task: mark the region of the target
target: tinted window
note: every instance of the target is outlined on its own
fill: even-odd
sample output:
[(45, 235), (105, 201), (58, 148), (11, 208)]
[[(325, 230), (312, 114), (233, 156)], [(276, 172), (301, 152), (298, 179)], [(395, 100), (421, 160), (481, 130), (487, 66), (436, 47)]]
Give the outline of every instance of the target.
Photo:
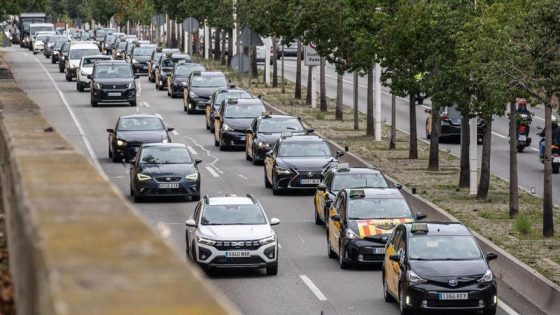
[(301, 132), (305, 130), (299, 119), (295, 118), (289, 119), (262, 119), (260, 124), (259, 131), (263, 133), (280, 133), (286, 131)]
[(131, 67), (129, 65), (121, 64), (119, 65), (101, 65), (96, 67), (94, 76), (97, 78), (132, 78), (133, 76)]
[(124, 50), (126, 48), (126, 44), (128, 43), (122, 41), (120, 43), (119, 41), (118, 48), (119, 49)]
[(142, 149), (142, 155), (139, 163), (146, 164), (184, 164), (193, 163), (185, 147), (148, 147)]
[(150, 56), (152, 53), (156, 48), (154, 47), (135, 47), (133, 55), (136, 56)]
[(228, 98), (247, 99), (253, 98), (253, 97), (249, 92), (242, 90), (238, 90), (240, 91), (233, 91), (222, 93), (218, 93), (214, 102), (214, 106), (218, 106), (222, 103), (221, 102)]
[(117, 129), (120, 131), (142, 131), (157, 130), (161, 130), (165, 128), (160, 118), (154, 117), (134, 117), (132, 118), (121, 118), (118, 125)]
[(447, 114), (448, 118), (453, 119), (461, 119), (462, 117), (461, 113), (456, 109), (456, 107), (449, 106), (448, 108), (447, 106)]
[(109, 60), (109, 58), (97, 57), (99, 58), (85, 58), (83, 63), (82, 66), (88, 68), (92, 68), (95, 63), (96, 62), (100, 60)]
[(221, 76), (193, 76), (191, 80), (191, 86), (194, 87), (223, 87), (227, 86), (227, 83), (225, 77)]
[(155, 63), (159, 62), (159, 58), (164, 54), (162, 53), (155, 53), (153, 58), (153, 62), (155, 62)]
[(37, 32), (46, 31), (53, 31), (53, 27), (51, 26), (31, 26), (30, 29), (30, 33), (31, 35), (35, 35)]
[(409, 259), (438, 260), (466, 260), (481, 259), (482, 255), (473, 236), (452, 236), (430, 235), (417, 235), (409, 239), (408, 247)]
[(69, 59), (80, 59), (84, 56), (89, 55), (97, 55), (100, 53), (98, 49), (71, 49), (69, 53)]
[(224, 118), (254, 118), (260, 115), (266, 110), (262, 104), (240, 105), (231, 105), (231, 104), (225, 108)]
[(332, 189), (336, 191), (347, 188), (369, 187), (380, 188), (384, 188), (388, 187), (387, 183), (381, 174), (377, 173), (363, 173), (365, 174), (353, 173), (344, 174), (339, 173), (335, 177), (333, 182)]
[(36, 38), (37, 41), (45, 41), (48, 36), (49, 35), (38, 35)]
[(54, 49), (60, 49), (65, 42), (67, 42), (67, 40), (65, 39), (60, 39), (56, 41), (54, 45)]
[(278, 156), (283, 157), (324, 157), (331, 156), (331, 152), (328, 146), (325, 142), (320, 141), (314, 142), (301, 142), (286, 142), (282, 143), (279, 149)]
[(404, 199), (390, 198), (361, 198), (359, 199), (350, 199), (348, 209), (349, 211), (348, 215), (350, 219), (381, 219), (404, 218), (408, 218), (412, 217), (411, 211)]
[(266, 219), (260, 207), (256, 205), (210, 205), (205, 208), (202, 216), (201, 223), (203, 225), (251, 225), (266, 224)]

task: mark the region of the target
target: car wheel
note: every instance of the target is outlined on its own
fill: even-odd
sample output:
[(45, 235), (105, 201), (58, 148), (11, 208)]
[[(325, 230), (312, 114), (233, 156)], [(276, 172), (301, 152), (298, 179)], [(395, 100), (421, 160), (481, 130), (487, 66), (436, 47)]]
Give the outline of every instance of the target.
[(274, 263), (267, 265), (266, 270), (267, 275), (272, 276), (277, 275), (278, 273), (278, 262), (277, 262), (275, 263)]
[(136, 101), (131, 101), (130, 104), (131, 107), (136, 107), (137, 105), (137, 101), (135, 100)]
[(347, 269), (350, 267), (350, 263), (345, 259), (346, 254), (346, 250), (340, 244), (339, 249), (340, 247), (339, 254), (338, 253), (340, 268), (343, 269)]
[(80, 84), (79, 82), (78, 85), (78, 91), (80, 92), (84, 92), (84, 85)]
[(137, 203), (142, 201), (142, 198), (136, 194), (134, 194), (133, 199), (134, 202)]
[(64, 69), (61, 67), (59, 67), (59, 72), (62, 73), (64, 72)]
[(404, 293), (404, 289), (399, 284), (399, 306), (401, 314), (402, 315), (412, 315), (412, 311), (406, 306), (405, 301)]
[(264, 179), (265, 187), (267, 188), (271, 188), (272, 186), (269, 181), (266, 174), (266, 166), (264, 169)]
[(327, 245), (328, 257), (332, 259), (336, 258), (336, 253), (333, 251), (329, 241), (329, 234), (327, 229)]
[(273, 194), (275, 195), (279, 195), (281, 194), (281, 190), (279, 189), (277, 184), (277, 180), (274, 176), (273, 174), (273, 180), (272, 178), (273, 182), (272, 184)]
[(131, 182), (130, 187), (130, 196), (133, 197), (135, 196), (134, 190)]
[(253, 149), (253, 154), (252, 161), (253, 165), (259, 165), (260, 163), (256, 150), (253, 147), (252, 151)]
[(122, 161), (123, 160), (119, 160), (119, 158), (118, 154), (114, 154), (113, 152), (112, 157), (112, 162), (117, 163)]
[(98, 105), (98, 103), (96, 101), (92, 100), (91, 101), (91, 106), (93, 107), (97, 107)]
[(431, 137), (431, 135), (428, 130), (428, 126), (426, 123), (426, 130), (425, 128), (426, 132), (426, 139), (430, 139)]
[[(388, 303), (391, 303), (395, 301), (393, 297), (388, 291), (387, 285), (386, 281), (385, 276), (382, 277), (383, 289), (383, 293), (384, 301)], [(384, 269), (383, 268), (382, 270), (383, 276), (385, 273)]]

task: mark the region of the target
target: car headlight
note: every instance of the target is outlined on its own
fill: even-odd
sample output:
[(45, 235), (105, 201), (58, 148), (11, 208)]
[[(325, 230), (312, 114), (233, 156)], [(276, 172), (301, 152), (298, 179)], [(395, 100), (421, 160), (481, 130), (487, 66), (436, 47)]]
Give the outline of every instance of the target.
[(259, 149), (260, 148), (265, 148), (269, 146), (269, 145), (268, 143), (260, 142), (258, 144)]
[(479, 283), (485, 283), (493, 281), (493, 274), (491, 270), (489, 269), (487, 269), (487, 270), (483, 276), (479, 279), (478, 280)]
[(275, 242), (276, 238), (275, 239), (275, 234), (274, 234), (270, 236), (259, 240), (259, 242), (262, 246), (263, 245), (269, 244)]
[(129, 83), (127, 88), (130, 89), (135, 88), (135, 83), (133, 82), (131, 82)]
[(55, 55), (58, 55), (59, 53), (59, 51), (55, 51), (57, 50), (53, 51), (54, 56)]
[(234, 130), (234, 129), (230, 127), (226, 124), (224, 123), (222, 126), (222, 130), (225, 131), (230, 131)]
[(71, 63), (69, 65), (70, 70), (71, 69), (74, 69), (75, 67), (76, 66)]
[(427, 280), (424, 279), (417, 275), (414, 271), (410, 270), (408, 271), (407, 272), (407, 278), (410, 283), (416, 284), (420, 284), (427, 283)]
[(198, 179), (199, 178), (199, 174), (198, 171), (196, 171), (193, 173), (188, 175), (187, 174), (185, 178), (189, 180), (193, 180), (193, 181)]
[(94, 86), (95, 89), (101, 89), (102, 88), (100, 84), (99, 83), (95, 83)]
[(119, 56), (121, 55), (121, 52), (117, 52), (116, 55)]
[(132, 63), (138, 63), (138, 61), (134, 58), (131, 59)]
[(346, 238), (351, 239), (360, 239), (363, 237), (361, 237), (353, 231), (351, 229), (347, 229), (346, 232)]
[(126, 144), (127, 143), (123, 140), (117, 140), (117, 145), (120, 146), (125, 146)]
[(210, 246), (214, 246), (216, 243), (216, 241), (209, 239), (204, 238), (200, 236), (197, 236), (197, 239), (198, 243)]
[(276, 167), (276, 173), (280, 175), (287, 175), (292, 174), (292, 171), (286, 168), (278, 167)]
[(186, 87), (188, 86), (187, 82), (182, 82), (182, 84), (185, 88)]
[(137, 174), (137, 176), (138, 180), (143, 181), (151, 179), (151, 177), (147, 175), (143, 174)]
[(192, 98), (194, 98), (198, 97), (195, 93), (191, 92), (189, 92), (189, 96)]

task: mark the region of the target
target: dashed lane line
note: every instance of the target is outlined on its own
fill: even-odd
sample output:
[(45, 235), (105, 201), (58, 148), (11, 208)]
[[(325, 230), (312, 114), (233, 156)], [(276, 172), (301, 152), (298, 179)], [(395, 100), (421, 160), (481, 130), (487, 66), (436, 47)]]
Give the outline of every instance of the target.
[(496, 132), (492, 131), (492, 134), (499, 137), (503, 139), (507, 139), (509, 137), (500, 134)]
[(194, 155), (198, 155), (198, 152), (195, 150), (194, 149), (192, 146), (187, 146), (188, 151), (192, 154)]
[(312, 281), (305, 275), (301, 275), (299, 276), (302, 280), (307, 286), (315, 295), (320, 301), (327, 301), (327, 298)]
[(238, 174), (238, 176), (246, 180), (247, 180), (249, 179), (245, 176), (240, 174)]
[(211, 166), (207, 166), (205, 167), (210, 174), (214, 177), (218, 177), (220, 176)]
[(498, 299), (498, 307), (505, 311), (507, 314), (512, 315), (519, 315), (519, 313), (514, 310), (508, 305), (505, 303), (500, 299)]

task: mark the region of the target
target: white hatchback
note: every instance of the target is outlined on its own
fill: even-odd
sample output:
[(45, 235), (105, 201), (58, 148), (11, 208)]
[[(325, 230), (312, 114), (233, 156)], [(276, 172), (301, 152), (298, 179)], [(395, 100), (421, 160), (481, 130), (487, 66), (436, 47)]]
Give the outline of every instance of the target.
[(85, 88), (89, 88), (90, 84), (90, 80), (87, 76), (92, 74), (93, 69), (93, 65), (98, 61), (103, 60), (112, 60), (112, 56), (102, 55), (88, 55), (82, 57), (79, 64), (79, 68), (77, 72), (77, 83), (76, 83), (78, 91), (83, 92)]
[(186, 255), (199, 265), (205, 270), (212, 268), (265, 268), (268, 275), (276, 275), (278, 271), (278, 243), (276, 235), (271, 226), (279, 224), (280, 220), (276, 218), (268, 219), (261, 205), (253, 196), (249, 194), (245, 197), (230, 196), (222, 197), (211, 197), (205, 196), (197, 205), (193, 215), (186, 223)]

